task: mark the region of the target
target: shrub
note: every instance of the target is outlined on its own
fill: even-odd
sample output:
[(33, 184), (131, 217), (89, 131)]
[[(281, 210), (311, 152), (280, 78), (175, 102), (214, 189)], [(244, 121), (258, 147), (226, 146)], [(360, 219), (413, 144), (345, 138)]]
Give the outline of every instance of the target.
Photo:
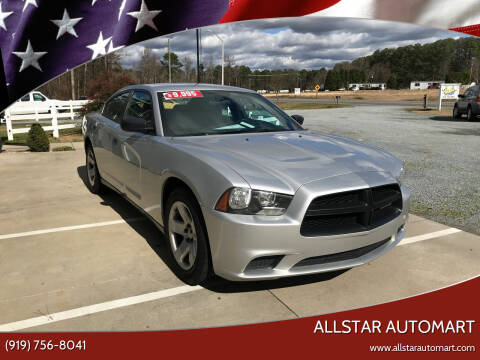
[(27, 140), (27, 144), (31, 151), (36, 152), (49, 152), (49, 140), (47, 135), (40, 124), (34, 123), (36, 124), (32, 124), (31, 128), (28, 133)]

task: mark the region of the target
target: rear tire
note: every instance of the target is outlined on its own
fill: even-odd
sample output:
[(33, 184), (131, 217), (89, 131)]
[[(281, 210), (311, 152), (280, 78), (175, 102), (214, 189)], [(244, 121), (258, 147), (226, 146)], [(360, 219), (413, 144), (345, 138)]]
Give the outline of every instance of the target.
[(476, 116), (474, 115), (471, 107), (469, 107), (467, 111), (467, 120), (470, 121), (474, 121), (476, 120)]
[(458, 109), (458, 108), (455, 104), (453, 111), (453, 117), (454, 119), (458, 119), (461, 118), (461, 114)]
[(86, 156), (87, 186), (93, 194), (100, 194), (103, 190), (103, 184), (101, 183), (101, 179), (96, 161), (95, 155), (93, 149), (91, 145), (87, 146)]
[(179, 279), (190, 285), (197, 285), (203, 283), (209, 278), (211, 265), (208, 238), (200, 207), (192, 194), (184, 189), (178, 187), (170, 195), (167, 201), (164, 214), (165, 234), (167, 238), (173, 271)]

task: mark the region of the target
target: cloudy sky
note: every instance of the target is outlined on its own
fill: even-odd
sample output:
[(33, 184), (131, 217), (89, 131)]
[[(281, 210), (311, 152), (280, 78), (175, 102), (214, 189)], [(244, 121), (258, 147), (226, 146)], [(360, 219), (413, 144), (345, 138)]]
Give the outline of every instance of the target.
[[(402, 46), (418, 43), (429, 43), (441, 39), (461, 36), (457, 33), (401, 23), (343, 18), (331, 18), (316, 16), (309, 17), (250, 21), (238, 23), (217, 25), (202, 29), (202, 59), (205, 64), (212, 60), (214, 64), (219, 64), (221, 59), (221, 43), (209, 29), (225, 40), (225, 56), (233, 56), (237, 65), (246, 65), (253, 69), (281, 69), (286, 68), (307, 69), (330, 68), (338, 62), (350, 60), (373, 53), (377, 49)], [(160, 56), (167, 52), (167, 37), (160, 37), (122, 50), (122, 64), (130, 68), (139, 61), (143, 47), (151, 48)], [(191, 30), (171, 35), (171, 48), (181, 59), (188, 55), (195, 62), (196, 52), (195, 31)]]

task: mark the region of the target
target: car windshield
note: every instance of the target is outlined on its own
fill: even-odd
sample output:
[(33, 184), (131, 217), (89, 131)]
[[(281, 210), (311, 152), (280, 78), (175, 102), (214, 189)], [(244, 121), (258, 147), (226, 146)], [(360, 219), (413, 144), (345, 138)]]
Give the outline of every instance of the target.
[(301, 129), (300, 125), (286, 114), (260, 95), (254, 93), (216, 90), (184, 90), (158, 93), (164, 136), (191, 136), (264, 132), (291, 131)]

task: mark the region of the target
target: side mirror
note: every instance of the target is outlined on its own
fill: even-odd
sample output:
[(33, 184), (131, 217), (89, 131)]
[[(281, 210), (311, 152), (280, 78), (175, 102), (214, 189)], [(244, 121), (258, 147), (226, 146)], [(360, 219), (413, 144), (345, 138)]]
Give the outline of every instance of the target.
[(291, 117), (298, 123), (301, 125), (302, 125), (304, 121), (304, 117), (301, 115), (292, 115)]
[(139, 118), (128, 116), (127, 116), (122, 119), (121, 124), (122, 129), (126, 131), (132, 132), (147, 133), (153, 133), (155, 129), (146, 120)]
[(460, 95), (459, 93), (458, 98), (465, 98), (465, 95), (461, 94)]

